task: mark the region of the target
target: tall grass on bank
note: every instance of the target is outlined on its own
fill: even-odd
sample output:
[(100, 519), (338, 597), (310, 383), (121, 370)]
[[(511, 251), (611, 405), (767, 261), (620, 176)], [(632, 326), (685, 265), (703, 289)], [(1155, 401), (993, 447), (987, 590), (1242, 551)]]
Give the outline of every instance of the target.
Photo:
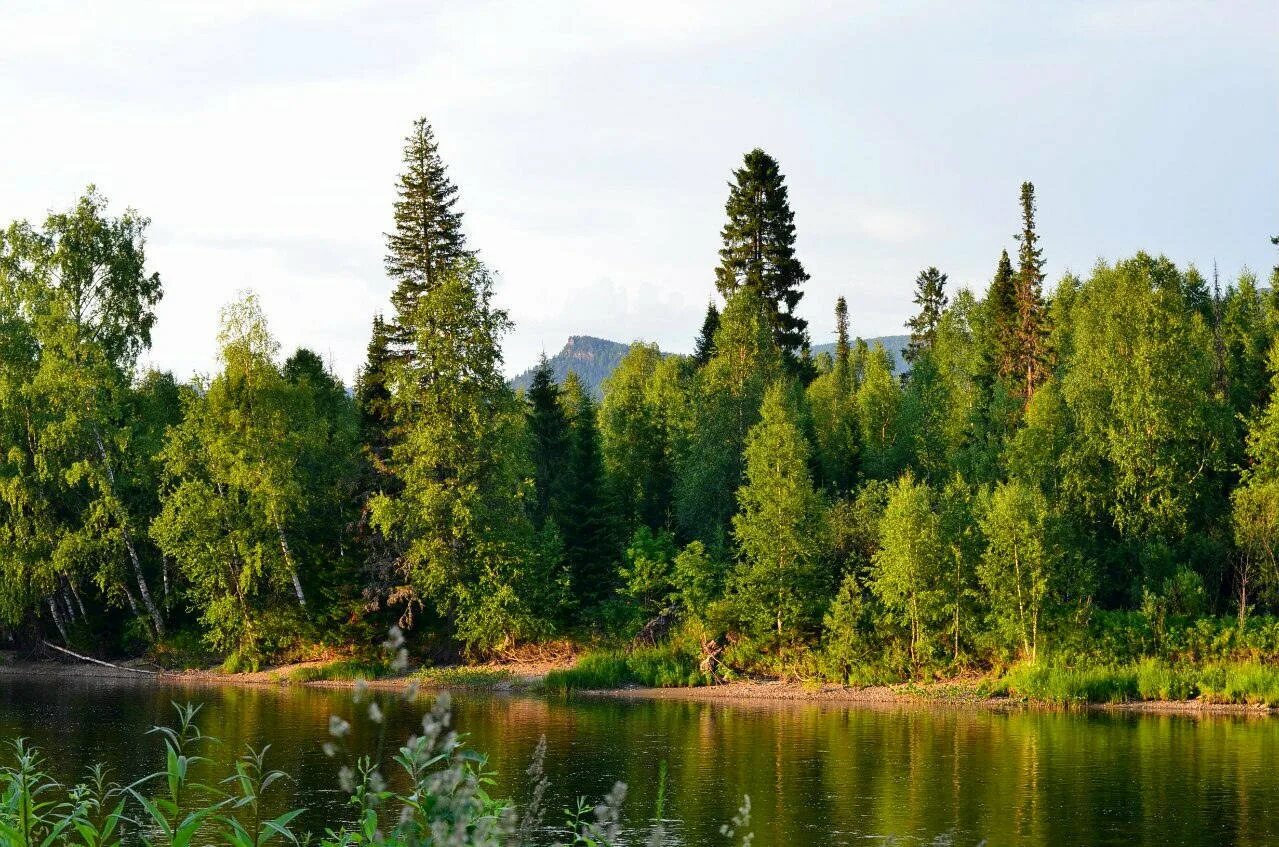
[(992, 692), (1056, 705), (1107, 704), (1148, 701), (1179, 701), (1198, 700), (1205, 703), (1279, 706), (1279, 669), (1256, 662), (1216, 663), (1199, 667), (1146, 658), (1139, 662), (1108, 665), (1070, 666), (1048, 662), (1013, 666), (993, 687)]
[(627, 651), (619, 650), (597, 651), (584, 654), (572, 668), (553, 671), (547, 675), (543, 686), (549, 691), (563, 693), (574, 690), (606, 690), (633, 686), (656, 687), (692, 687), (706, 684), (707, 679), (700, 669), (698, 657), (678, 646), (664, 645), (656, 647), (643, 647)]

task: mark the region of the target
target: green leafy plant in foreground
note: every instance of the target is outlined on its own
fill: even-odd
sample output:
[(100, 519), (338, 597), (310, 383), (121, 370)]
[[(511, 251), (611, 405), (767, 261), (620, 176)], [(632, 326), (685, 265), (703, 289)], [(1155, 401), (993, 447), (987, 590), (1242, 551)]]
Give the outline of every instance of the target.
[[(628, 832), (621, 815), (627, 787), (620, 782), (595, 806), (580, 798), (559, 829), (544, 826), (544, 798), (549, 783), (544, 773), (545, 739), (540, 741), (529, 769), (530, 801), (522, 807), (490, 795), (494, 777), (484, 756), (466, 747), (463, 737), (452, 727), (449, 696), (442, 693), (422, 720), (422, 732), (409, 737), (385, 763), (376, 755), (362, 755), (340, 769), (337, 781), (349, 795), (349, 815), (326, 826), (322, 837), (298, 831), (292, 826), (305, 809), (294, 808), (267, 820), (262, 814), (262, 797), (289, 777), (265, 764), (270, 747), (248, 749), (233, 763), (229, 774), (215, 784), (196, 781), (192, 770), (210, 763), (199, 751), (215, 743), (196, 724), (200, 706), (177, 706), (177, 726), (152, 729), (164, 742), (164, 768), (126, 785), (111, 782), (103, 766), (94, 766), (76, 786), (63, 786), (46, 773), (40, 754), (23, 739), (12, 741), (12, 763), (0, 769), (0, 845), (7, 847), (119, 847), (128, 843), (185, 847), (192, 845), (228, 845), (232, 847), (315, 844), (325, 847), (353, 847), (376, 844), (391, 847), (529, 847), (555, 839), (556, 847), (612, 847), (636, 843), (640, 833)], [(732, 824), (721, 829), (728, 844), (750, 845), (748, 797)], [(369, 698), (366, 687), (357, 685), (355, 698), (372, 722), (385, 728), (385, 713), (393, 704)], [(662, 767), (656, 813), (643, 841), (654, 846), (666, 843), (662, 816), (666, 770)], [(337, 715), (330, 717), (330, 740), (323, 744), (325, 753), (336, 758), (352, 726)], [(399, 770), (405, 788), (393, 791), (382, 771), (387, 764)], [(410, 688), (404, 699), (412, 700), (417, 693)]]

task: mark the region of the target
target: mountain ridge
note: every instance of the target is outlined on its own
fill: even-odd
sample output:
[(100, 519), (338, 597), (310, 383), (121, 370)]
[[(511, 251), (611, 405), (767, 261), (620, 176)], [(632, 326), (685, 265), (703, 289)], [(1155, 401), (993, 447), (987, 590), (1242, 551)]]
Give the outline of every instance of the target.
[[(547, 359), (557, 382), (562, 383), (570, 372), (576, 373), (585, 388), (597, 400), (601, 398), (603, 383), (625, 356), (631, 344), (589, 335), (571, 335), (561, 350)], [(896, 372), (904, 370), (903, 352), (909, 339), (909, 335), (890, 335), (865, 339), (868, 345), (881, 344), (892, 355)], [(536, 369), (535, 365), (508, 380), (515, 390), (527, 390)], [(813, 354), (833, 353), (836, 345), (832, 342), (812, 347)]]

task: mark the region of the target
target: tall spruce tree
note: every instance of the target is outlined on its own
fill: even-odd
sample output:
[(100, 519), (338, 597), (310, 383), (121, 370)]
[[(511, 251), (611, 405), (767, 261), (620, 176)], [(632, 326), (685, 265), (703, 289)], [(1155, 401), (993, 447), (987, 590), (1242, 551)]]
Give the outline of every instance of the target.
[(913, 362), (925, 351), (931, 347), (943, 312), (948, 302), (944, 289), (948, 276), (934, 267), (930, 267), (920, 273), (916, 281), (916, 290), (913, 301), (919, 308), (918, 314), (906, 323), (911, 331), (910, 339), (904, 356), (907, 361)]
[(847, 303), (844, 296), (837, 297), (835, 308), (836, 330), (837, 336), (835, 358), (835, 366), (837, 370), (842, 367), (846, 372), (850, 365), (851, 349), (849, 316)]
[(417, 302), (425, 292), (437, 285), (451, 266), (474, 255), (467, 247), (462, 225), (462, 213), (456, 209), (458, 189), (448, 177), (430, 123), (423, 117), (415, 120), (411, 133), (405, 138), (402, 159), (404, 169), (397, 182), (397, 198), (394, 204), (394, 231), (387, 234), (386, 272), (396, 286), (390, 298), (396, 312), (391, 339), (402, 348), (410, 347), (416, 331), (413, 322)]
[(710, 359), (714, 353), (714, 337), (720, 323), (720, 312), (713, 302), (709, 302), (700, 332), (696, 340), (692, 360), (699, 367), (704, 366)]
[(511, 325), (505, 312), (491, 306), (492, 284), (488, 272), (473, 258), (451, 269), (417, 301), (411, 325), (417, 327), (412, 356), (392, 364), (393, 419), (401, 435), (391, 449), (391, 467), (400, 483), (397, 493), (376, 495), (370, 503), (373, 524), (405, 550), (400, 559), (404, 602), (429, 605), (470, 651), (492, 649), (516, 639), (545, 632), (548, 624), (535, 603), (548, 578), (534, 550), (534, 533), (524, 505), (530, 475), (522, 408), (501, 374), (500, 338)]
[(1023, 224), (1021, 233), (1017, 237), (1019, 244), (1019, 258), (1015, 290), (1017, 317), (1012, 368), (1024, 399), (1028, 403), (1035, 390), (1048, 375), (1048, 326), (1042, 291), (1044, 262), (1035, 225), (1035, 197), (1033, 184), (1028, 181), (1022, 184), (1020, 197)]
[(793, 313), (804, 293), (799, 288), (809, 277), (795, 254), (794, 214), (789, 206), (788, 191), (777, 161), (758, 147), (745, 155), (743, 167), (735, 171), (725, 208), (728, 220), (721, 232), (723, 246), (720, 252), (721, 262), (716, 271), (716, 287), (726, 299), (743, 287), (752, 289), (767, 305), (775, 342), (788, 358), (797, 363), (808, 342), (807, 322)]

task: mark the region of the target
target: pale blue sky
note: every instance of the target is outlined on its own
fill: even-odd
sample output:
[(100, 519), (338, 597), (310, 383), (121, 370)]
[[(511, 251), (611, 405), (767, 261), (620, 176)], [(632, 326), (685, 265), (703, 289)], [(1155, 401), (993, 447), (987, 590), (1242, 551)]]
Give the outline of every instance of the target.
[(910, 310), (910, 285), (921, 267), (936, 264), (957, 284), (985, 286), (1001, 248), (1013, 246), (1019, 182), (1032, 179), (1040, 197), (1040, 228), (1051, 278), (1144, 248), (1233, 277), (1246, 265), (1264, 275), (1279, 256), (1267, 238), (1279, 231), (1279, 5), (1273, 2), (763, 3), (343, 2), (6, 2), (0, 6), (0, 219), (34, 217), (70, 203), (86, 182), (153, 218), (149, 257), (167, 287), (151, 360), (182, 375), (212, 368), (217, 308), (245, 286), (260, 292), (284, 348), (312, 345), (348, 380), (363, 357), (370, 317), (390, 295), (381, 263), (402, 136), (419, 113), (431, 118), (460, 195), (471, 242), (501, 275), (499, 298), (518, 326), (507, 342), (507, 371), (518, 371), (574, 334), (657, 340), (665, 349), (688, 350), (711, 291), (727, 178), (746, 150), (760, 145), (779, 159), (791, 188), (800, 257), (812, 275), (802, 307), (817, 343), (831, 339), (833, 299), (848, 296), (855, 333), (898, 333)]

